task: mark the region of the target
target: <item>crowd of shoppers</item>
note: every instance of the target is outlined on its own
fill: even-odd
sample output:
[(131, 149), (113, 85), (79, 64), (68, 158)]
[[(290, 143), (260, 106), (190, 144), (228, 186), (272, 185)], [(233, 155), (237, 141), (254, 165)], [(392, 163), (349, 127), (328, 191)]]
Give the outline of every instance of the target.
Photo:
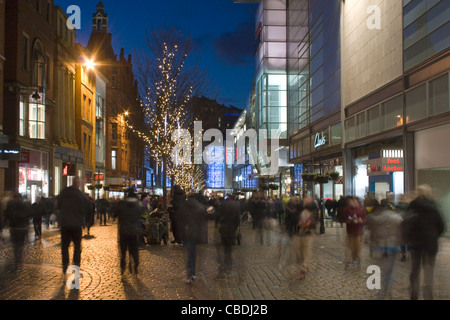
[[(326, 216), (346, 227), (346, 267), (361, 265), (361, 252), (364, 240), (368, 241), (370, 258), (381, 259), (383, 278), (381, 296), (389, 295), (393, 271), (396, 261), (406, 262), (408, 255), (411, 264), (410, 281), (410, 299), (419, 299), (421, 269), (424, 275), (423, 298), (433, 299), (433, 275), (438, 247), (438, 240), (445, 230), (445, 222), (441, 211), (432, 196), (430, 187), (426, 185), (419, 186), (416, 197), (409, 200), (402, 194), (396, 202), (390, 193), (380, 201), (370, 195), (362, 200), (353, 196), (341, 197), (336, 201), (328, 198), (325, 204), (311, 196), (293, 196), (271, 197), (263, 192), (254, 192), (250, 199), (241, 199), (235, 194), (220, 198), (213, 196), (208, 198), (200, 194), (186, 194), (179, 186), (175, 186), (170, 201), (164, 205), (161, 197), (142, 194), (138, 197), (132, 188), (128, 189), (123, 199), (113, 200), (105, 198), (94, 200), (80, 190), (81, 180), (75, 176), (72, 186), (63, 189), (57, 197), (46, 198), (38, 196), (32, 204), (19, 193), (6, 192), (1, 202), (0, 232), (9, 227), (11, 243), (14, 249), (14, 269), (19, 271), (23, 257), (23, 253), (29, 230), (29, 225), (33, 227), (36, 242), (42, 238), (42, 225), (48, 228), (52, 225), (60, 229), (62, 267), (64, 275), (70, 265), (81, 266), (82, 241), (84, 228), (88, 235), (97, 218), (100, 226), (117, 220), (118, 228), (119, 255), (121, 274), (125, 272), (127, 251), (129, 256), (130, 273), (138, 274), (139, 260), (139, 246), (146, 243), (142, 232), (143, 224), (150, 218), (165, 216), (166, 245), (169, 229), (173, 237), (172, 243), (186, 247), (186, 282), (192, 284), (196, 276), (197, 244), (207, 243), (207, 219), (213, 216), (215, 226), (220, 234), (222, 249), (218, 251), (219, 273), (223, 275), (231, 274), (233, 262), (232, 247), (243, 239), (240, 230), (240, 222), (247, 221), (254, 231), (256, 245), (269, 245), (273, 242), (272, 232), (276, 227), (293, 245), (289, 246), (300, 268), (300, 279), (304, 278), (308, 271), (311, 259), (314, 236), (319, 234), (317, 227), (321, 217)], [(72, 261), (70, 264), (69, 247), (72, 242), (74, 246)]]

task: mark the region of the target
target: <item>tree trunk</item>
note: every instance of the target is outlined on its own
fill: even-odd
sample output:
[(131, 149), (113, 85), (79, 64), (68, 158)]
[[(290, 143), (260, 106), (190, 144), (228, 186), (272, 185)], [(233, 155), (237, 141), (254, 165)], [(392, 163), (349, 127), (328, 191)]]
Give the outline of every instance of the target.
[(168, 209), (167, 208), (167, 162), (165, 156), (163, 159), (163, 194), (164, 210)]

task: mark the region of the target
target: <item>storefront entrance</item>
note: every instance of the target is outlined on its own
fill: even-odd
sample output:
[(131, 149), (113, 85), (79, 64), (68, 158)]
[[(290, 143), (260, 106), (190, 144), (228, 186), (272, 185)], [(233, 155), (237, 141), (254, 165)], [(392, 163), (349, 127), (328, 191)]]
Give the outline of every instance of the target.
[(31, 204), (32, 202), (32, 204), (36, 201), (36, 197), (42, 197), (43, 195), (42, 185), (42, 181), (35, 181), (29, 180), (28, 182), (27, 180), (26, 192), (27, 200), (28, 198)]

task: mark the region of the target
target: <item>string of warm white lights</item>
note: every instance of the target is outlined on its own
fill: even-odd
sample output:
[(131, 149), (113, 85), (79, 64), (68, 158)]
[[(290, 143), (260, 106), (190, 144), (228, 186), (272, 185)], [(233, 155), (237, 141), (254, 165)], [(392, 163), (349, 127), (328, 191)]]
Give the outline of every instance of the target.
[[(186, 128), (187, 113), (186, 108), (192, 96), (193, 89), (189, 86), (188, 93), (184, 94), (180, 91), (177, 83), (188, 54), (182, 55), (180, 61), (176, 59), (179, 52), (178, 46), (174, 45), (171, 50), (165, 43), (161, 59), (157, 58), (158, 63), (159, 79), (154, 87), (154, 92), (149, 86), (146, 91), (146, 94), (141, 101), (141, 108), (144, 113), (145, 118), (148, 129), (142, 131), (135, 128), (128, 122), (128, 118), (125, 116), (125, 123), (128, 129), (150, 146), (151, 155), (161, 163), (163, 163), (166, 171), (168, 175), (175, 178), (175, 182), (186, 191), (191, 190), (198, 190), (204, 185), (204, 181), (201, 170), (197, 170), (194, 164), (190, 163), (179, 164), (173, 157), (181, 157), (180, 154), (173, 155), (173, 151), (177, 144), (182, 142), (182, 138), (173, 141), (172, 136), (181, 128)], [(193, 140), (189, 143), (193, 144)]]

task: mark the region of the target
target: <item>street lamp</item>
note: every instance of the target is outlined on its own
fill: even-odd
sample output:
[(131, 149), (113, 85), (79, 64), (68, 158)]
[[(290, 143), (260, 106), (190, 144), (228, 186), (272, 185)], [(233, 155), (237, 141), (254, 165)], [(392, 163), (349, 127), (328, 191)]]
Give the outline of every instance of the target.
[(84, 65), (86, 66), (87, 70), (89, 70), (94, 69), (94, 68), (96, 64), (93, 59), (89, 59), (87, 57)]
[(32, 99), (36, 100), (40, 100), (41, 97), (37, 90), (36, 89), (35, 93), (33, 93), (31, 97), (32, 97)]

